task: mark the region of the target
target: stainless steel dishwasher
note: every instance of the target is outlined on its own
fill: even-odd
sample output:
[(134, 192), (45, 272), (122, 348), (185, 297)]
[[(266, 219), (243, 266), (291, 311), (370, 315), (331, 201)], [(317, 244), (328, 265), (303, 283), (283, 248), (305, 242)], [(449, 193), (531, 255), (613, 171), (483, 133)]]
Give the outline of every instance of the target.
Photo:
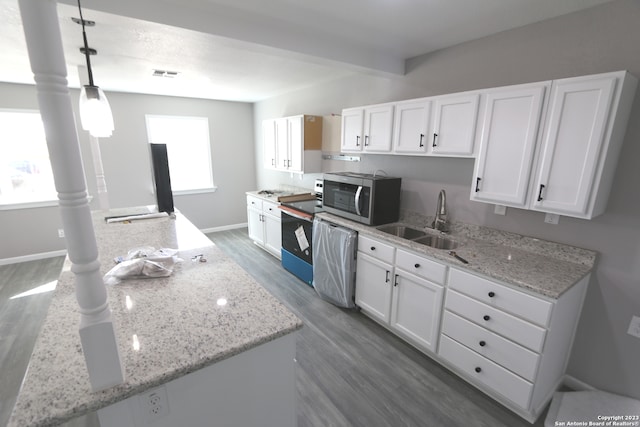
[(351, 308), (355, 307), (354, 299), (356, 266), (357, 232), (322, 220), (316, 217), (313, 226), (312, 250), (313, 260), (313, 286), (321, 298), (340, 307)]

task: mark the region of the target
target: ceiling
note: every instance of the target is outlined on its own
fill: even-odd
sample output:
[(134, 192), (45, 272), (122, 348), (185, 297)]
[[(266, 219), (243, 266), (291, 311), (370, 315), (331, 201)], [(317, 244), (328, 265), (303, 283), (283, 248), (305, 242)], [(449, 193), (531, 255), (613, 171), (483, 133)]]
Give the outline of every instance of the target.
[[(373, 73), (391, 76), (403, 76), (406, 59), (492, 34), (601, 4), (611, 0), (256, 0), (82, 0), (84, 19), (96, 21), (96, 27), (87, 27), (88, 44), (99, 52), (91, 59), (95, 83), (105, 90), (251, 102), (257, 101), (355, 73)], [(0, 0), (0, 82), (34, 83), (29, 66), (17, 0)], [(70, 20), (78, 15), (77, 4), (72, 0), (60, 0), (58, 11), (70, 87), (80, 87), (79, 68), (84, 65), (84, 57), (78, 50), (82, 43), (81, 27)], [(174, 78), (152, 76), (154, 69), (179, 72)], [(85, 71), (81, 68), (82, 82), (86, 81)]]

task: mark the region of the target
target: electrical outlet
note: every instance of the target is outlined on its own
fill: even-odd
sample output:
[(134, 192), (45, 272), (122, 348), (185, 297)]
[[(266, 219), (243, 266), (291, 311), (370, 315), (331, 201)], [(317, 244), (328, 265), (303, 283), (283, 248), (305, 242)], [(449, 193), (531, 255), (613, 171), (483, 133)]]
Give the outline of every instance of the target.
[(559, 220), (559, 215), (557, 214), (546, 213), (545, 216), (544, 222), (548, 224), (558, 224)]
[(169, 414), (168, 396), (167, 395), (166, 386), (162, 386), (157, 388), (150, 390), (145, 393), (140, 395), (140, 406), (141, 406), (144, 418), (148, 422), (153, 421)]
[(65, 236), (64, 229), (58, 229), (58, 237), (60, 238), (64, 238)]
[(502, 205), (495, 205), (494, 212), (495, 214), (504, 216), (506, 213), (506, 206)]
[(632, 316), (632, 317), (627, 333), (638, 338), (640, 338), (640, 317), (636, 316)]

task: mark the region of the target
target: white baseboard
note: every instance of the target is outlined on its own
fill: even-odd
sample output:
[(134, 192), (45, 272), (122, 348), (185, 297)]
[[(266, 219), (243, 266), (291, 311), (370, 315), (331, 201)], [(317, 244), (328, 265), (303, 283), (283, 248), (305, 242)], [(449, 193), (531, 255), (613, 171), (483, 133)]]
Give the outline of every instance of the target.
[(20, 263), (30, 261), (43, 259), (56, 257), (61, 256), (65, 256), (67, 253), (67, 249), (62, 250), (47, 252), (39, 253), (28, 255), (16, 257), (0, 259), (0, 265), (6, 265)]
[(563, 381), (564, 385), (569, 388), (576, 391), (592, 391), (596, 390), (596, 388), (587, 383), (584, 382), (570, 375), (565, 374)]
[(203, 233), (206, 234), (214, 232), (223, 231), (242, 228), (245, 228), (249, 225), (246, 223), (241, 223), (239, 224), (235, 224), (217, 227), (203, 229), (199, 230)]

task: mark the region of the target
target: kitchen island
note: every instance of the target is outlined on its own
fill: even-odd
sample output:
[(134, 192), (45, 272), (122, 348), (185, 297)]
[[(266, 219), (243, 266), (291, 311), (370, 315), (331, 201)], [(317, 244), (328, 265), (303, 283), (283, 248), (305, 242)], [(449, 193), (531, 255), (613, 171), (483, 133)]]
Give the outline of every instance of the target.
[(302, 322), (228, 257), (182, 215), (106, 224), (105, 216), (139, 213), (140, 209), (93, 213), (102, 274), (114, 267), (114, 259), (137, 247), (174, 248), (181, 259), (170, 277), (125, 280), (107, 288), (126, 379), (122, 385), (92, 393), (79, 339), (78, 327), (79, 315), (70, 263), (66, 261), (44, 324), (36, 343), (24, 381), (8, 426), (41, 426), (56, 425), (96, 410), (102, 426), (177, 425), (209, 425), (214, 418), (224, 425), (295, 425), (295, 332), (302, 327)]

